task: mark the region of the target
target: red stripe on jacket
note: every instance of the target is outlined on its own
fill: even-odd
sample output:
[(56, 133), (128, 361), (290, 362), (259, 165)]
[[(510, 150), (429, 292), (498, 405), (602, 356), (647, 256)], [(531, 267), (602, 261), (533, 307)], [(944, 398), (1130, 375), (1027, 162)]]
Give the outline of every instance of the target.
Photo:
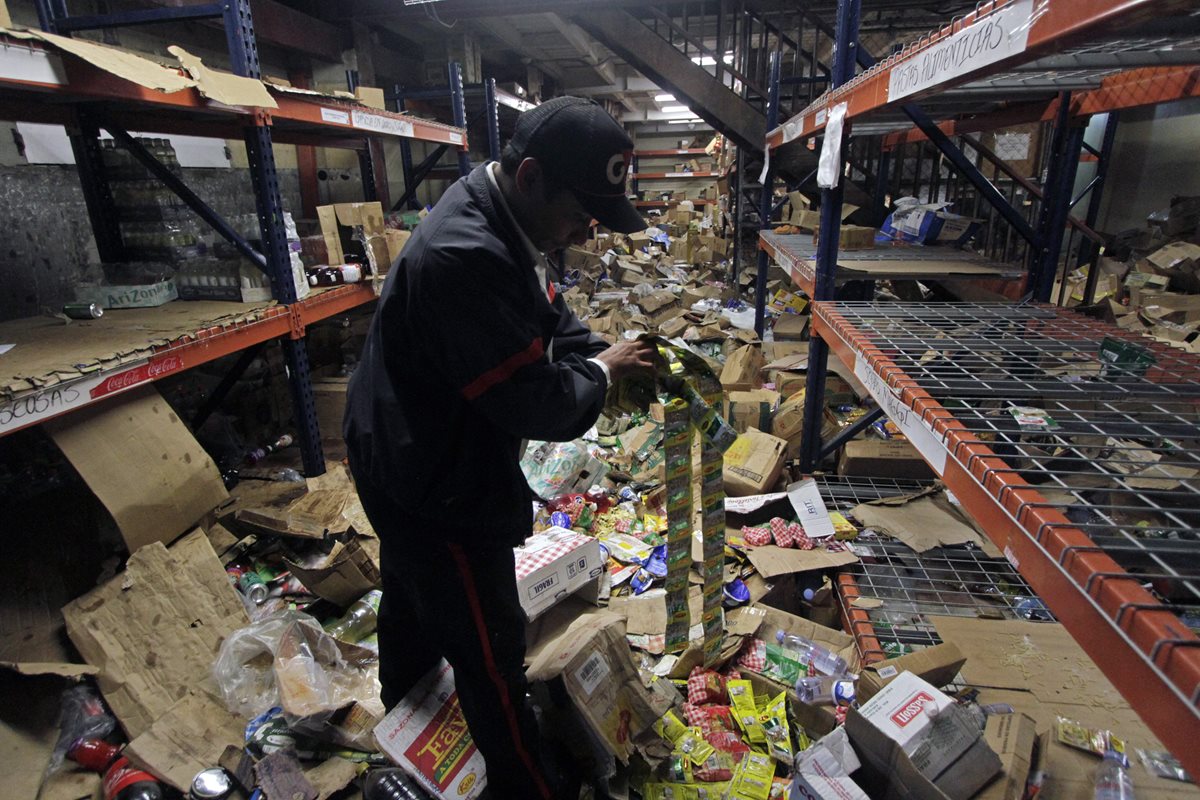
[(540, 359), (544, 352), (544, 346), (540, 337), (534, 339), (526, 349), (515, 354), (506, 359), (495, 367), (487, 371), (463, 388), (462, 393), (467, 400), (473, 400), (484, 394), (487, 390), (511, 377), (518, 369), (533, 363)]

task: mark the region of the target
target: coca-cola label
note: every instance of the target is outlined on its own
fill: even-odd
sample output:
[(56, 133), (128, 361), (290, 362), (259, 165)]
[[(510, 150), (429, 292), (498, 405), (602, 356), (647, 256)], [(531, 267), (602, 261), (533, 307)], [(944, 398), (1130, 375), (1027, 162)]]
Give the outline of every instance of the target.
[(935, 703), (934, 699), (928, 692), (920, 691), (914, 695), (897, 711), (892, 714), (890, 718), (898, 727), (905, 727), (922, 713), (926, 705)]
[(89, 391), (92, 399), (123, 391), (143, 382), (152, 381), (171, 373), (184, 369), (183, 361), (179, 356), (173, 355), (148, 362), (108, 377)]
[(107, 799), (118, 797), (119, 793), (133, 784), (144, 782), (156, 783), (156, 779), (147, 772), (133, 767), (125, 756), (121, 756), (109, 769), (103, 777), (103, 797)]

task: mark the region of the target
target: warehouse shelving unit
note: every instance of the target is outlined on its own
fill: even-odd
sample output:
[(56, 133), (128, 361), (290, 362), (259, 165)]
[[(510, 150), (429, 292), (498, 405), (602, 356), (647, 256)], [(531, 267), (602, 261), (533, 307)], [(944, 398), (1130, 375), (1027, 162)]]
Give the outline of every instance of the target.
[[(99, 130), (106, 129), (200, 216), (270, 278), (275, 305), (223, 303), (192, 304), (182, 316), (177, 303), (107, 316), (103, 322), (78, 324), (46, 358), (46, 367), (8, 375), (0, 403), (0, 435), (78, 408), (114, 394), (277, 337), (284, 353), (304, 470), (311, 477), (325, 472), (304, 339), (305, 326), (371, 301), (375, 294), (368, 285), (341, 287), (299, 299), (293, 282), (272, 145), (273, 141), (364, 149), (371, 137), (389, 136), (430, 141), (467, 150), (466, 130), (303, 90), (265, 84), (278, 108), (234, 106), (207, 98), (199, 86), (178, 87), (183, 71), (160, 68), (173, 92), (148, 88), (149, 82), (102, 68), (57, 44), (13, 34), (0, 36), (0, 107), (9, 119), (59, 123), (73, 128), (72, 145), (101, 259), (120, 260), (121, 241), (100, 155)], [(127, 133), (127, 129), (242, 139), (246, 144), (263, 245), (259, 252)], [(252, 18), (248, 0), (77, 17), (68, 15), (64, 4), (38, 0), (41, 27), (50, 34), (69, 34), (74, 31), (185, 20), (216, 19), (224, 25), (233, 72), (239, 77), (262, 81)], [(45, 321), (30, 320), (4, 323), (17, 342)], [(90, 341), (74, 332), (106, 324), (103, 336)], [(125, 314), (140, 318), (142, 327), (112, 322)], [(55, 334), (45, 332), (36, 340), (42, 351)]]
[[(1017, 571), (1159, 737), (1194, 775), (1200, 769), (1200, 646), (1200, 539), (1200, 357), (1043, 302), (1012, 305), (836, 302), (842, 182), (822, 192), (819, 244), (810, 278), (814, 306), (802, 467), (812, 470), (821, 455), (820, 416), (829, 351), (852, 370)], [(1058, 267), (1086, 114), (1195, 95), (1195, 69), (1185, 73), (1181, 65), (1195, 60), (1195, 4), (1165, 0), (1090, 0), (1059, 4), (1013, 0), (989, 2), (878, 63), (856, 43), (860, 2), (841, 0), (831, 90), (767, 135), (767, 150), (825, 132), (825, 147), (839, 144), (824, 131), (831, 114), (844, 112), (842, 154), (852, 125), (881, 134), (909, 119), (1030, 245), (1029, 269), (1034, 300), (1047, 301)], [(1021, 216), (947, 137), (947, 126), (971, 127), (972, 121), (936, 124), (916, 101), (945, 118), (972, 111), (1005, 125), (1001, 109), (1033, 67), (1052, 57), (1076, 59), (1075, 69), (1048, 71), (1030, 88), (1047, 100), (1036, 118), (1055, 120), (1042, 210), (1033, 224)], [(871, 636), (865, 649), (879, 648), (879, 634), (859, 608), (847, 625)], [(966, 54), (958, 46), (973, 37), (995, 43), (989, 51)], [(843, 576), (844, 595), (863, 589)], [(1153, 68), (1154, 73), (1127, 73), (1132, 67)]]
[[(904, 246), (881, 246), (871, 249), (841, 251), (835, 281), (839, 285), (850, 281), (899, 280), (971, 280), (984, 278), (1009, 279), (1021, 277), (1025, 272), (1020, 268), (993, 262), (968, 251)], [(778, 234), (765, 230), (760, 232), (759, 245), (789, 276), (802, 291), (811, 297), (815, 291), (817, 246), (813, 244), (811, 235)]]
[[(635, 195), (640, 195), (640, 180), (686, 180), (700, 178), (714, 179), (720, 177), (719, 173), (710, 170), (661, 172), (657, 171), (642, 171), (642, 159), (657, 161), (672, 158), (707, 156), (707, 151), (703, 148), (667, 148), (634, 150), (631, 159), (629, 176), (631, 192)], [(668, 200), (636, 200), (635, 205), (640, 208), (668, 208), (673, 202)], [(706, 205), (716, 200), (691, 200), (696, 205)]]

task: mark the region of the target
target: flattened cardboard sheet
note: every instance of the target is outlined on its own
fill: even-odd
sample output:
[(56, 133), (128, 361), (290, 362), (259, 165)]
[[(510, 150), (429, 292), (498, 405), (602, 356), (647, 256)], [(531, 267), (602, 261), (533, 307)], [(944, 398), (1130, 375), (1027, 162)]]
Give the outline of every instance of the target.
[(145, 386), (52, 421), (44, 427), (115, 520), (131, 553), (151, 542), (170, 542), (191, 528), (204, 515), (229, 498), (215, 464), (154, 386)]
[(210, 671), (224, 637), (249, 623), (243, 604), (202, 530), (193, 531), (169, 549), (157, 541), (134, 552), (122, 573), (62, 608), (69, 636), (87, 662), (101, 669), (96, 681), (110, 707), (130, 738), (141, 735), (191, 689), (206, 688), (216, 691)]

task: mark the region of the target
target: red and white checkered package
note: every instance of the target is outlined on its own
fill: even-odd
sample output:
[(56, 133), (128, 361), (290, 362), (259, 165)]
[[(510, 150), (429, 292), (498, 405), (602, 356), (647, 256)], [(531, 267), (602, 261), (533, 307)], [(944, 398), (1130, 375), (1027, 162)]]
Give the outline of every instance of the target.
[(766, 666), (766, 642), (757, 638), (752, 638), (747, 640), (740, 651), (736, 661), (738, 665), (756, 673), (762, 673)]
[(795, 547), (802, 550), (810, 550), (814, 549), (815, 544), (807, 535), (802, 526), (798, 523), (791, 523), (789, 526), (789, 533), (792, 537)]
[(689, 726), (699, 728), (706, 739), (711, 733), (725, 731), (734, 733), (740, 738), (729, 706), (717, 705), (696, 706), (690, 703), (683, 703), (683, 711)]
[(769, 545), (771, 542), (771, 529), (764, 527), (757, 527), (745, 526), (742, 530), (743, 539), (747, 545), (758, 547)]
[(692, 670), (687, 680), (687, 698), (689, 703), (693, 705), (701, 705), (713, 703), (728, 703), (729, 699), (724, 679), (719, 673), (697, 666)]
[(775, 542), (779, 547), (788, 548), (793, 546), (794, 541), (793, 526), (789, 524), (784, 520), (780, 518), (775, 518), (771, 520), (771, 529)]
[(588, 543), (591, 538), (587, 536), (556, 526), (529, 537), (522, 546), (514, 549), (516, 578), (520, 581), (542, 567), (553, 563), (563, 556)]
[(735, 680), (742, 680), (743, 678), (742, 674), (734, 667), (730, 665), (723, 674), (726, 681)]
[(732, 780), (735, 763), (730, 754), (717, 750), (703, 764), (692, 769), (693, 780), (704, 782), (720, 782)]

